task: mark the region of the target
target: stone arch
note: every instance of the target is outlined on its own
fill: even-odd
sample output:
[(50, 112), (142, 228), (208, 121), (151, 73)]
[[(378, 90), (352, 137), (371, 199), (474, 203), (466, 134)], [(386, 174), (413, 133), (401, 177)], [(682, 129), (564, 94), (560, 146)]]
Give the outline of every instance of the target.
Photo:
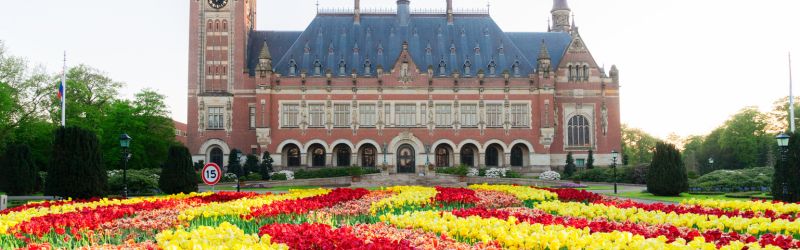
[(340, 144), (344, 144), (351, 148), (350, 149), (352, 152), (358, 148), (350, 141), (345, 139), (341, 139), (335, 141), (329, 145), (329, 147), (332, 151), (332, 149)]
[(370, 139), (366, 139), (361, 141), (355, 146), (355, 149), (359, 150), (363, 147), (362, 146), (369, 144), (372, 145), (376, 148), (377, 152), (377, 153), (381, 154), (383, 153), (383, 149), (381, 145), (376, 141)]
[(483, 151), (481, 152), (486, 152), (487, 148), (491, 145), (493, 144), (497, 144), (500, 145), (503, 150), (503, 151), (508, 152), (509, 148), (507, 144), (506, 144), (502, 141), (497, 139), (493, 139), (484, 143), (482, 148), (479, 148)]
[(389, 148), (388, 152), (396, 152), (402, 144), (409, 144), (414, 148), (415, 154), (419, 155), (425, 153), (424, 145), (420, 139), (410, 133), (401, 133), (401, 135), (395, 136), (389, 144)]
[(434, 150), (439, 146), (443, 144), (449, 145), (453, 150), (456, 150), (458, 148), (456, 144), (450, 140), (446, 139), (440, 139), (432, 144), (431, 147), (432, 152)]
[(475, 140), (471, 139), (467, 139), (467, 140), (462, 141), (458, 146), (456, 150), (461, 151), (461, 150), (465, 145), (469, 144), (473, 144), (476, 146), (478, 150), (482, 150), (483, 148), (482, 144), (479, 142)]
[(571, 135), (570, 134), (570, 129), (569, 122), (574, 118), (580, 116), (584, 118), (587, 123), (588, 129), (588, 141), (590, 148), (595, 142), (595, 130), (594, 132), (595, 125), (594, 118), (593, 114), (592, 114), (578, 110), (568, 114), (563, 122), (563, 135), (564, 133), (563, 139), (565, 147), (570, 147), (576, 145), (571, 145), (569, 140)]
[(201, 145), (200, 150), (199, 148), (198, 154), (207, 155), (210, 150), (210, 149), (214, 147), (218, 147), (222, 150), (225, 155), (230, 154), (231, 150), (227, 143), (224, 141), (220, 139), (209, 139)]
[(518, 144), (522, 144), (529, 148), (528, 149), (530, 153), (535, 153), (535, 150), (532, 144), (526, 140), (519, 139), (512, 141), (508, 146), (509, 150)]
[(308, 142), (304, 144), (302, 150), (304, 150), (303, 152), (307, 153), (310, 147), (314, 144), (318, 144), (322, 145), (326, 152), (331, 152), (331, 147), (324, 141), (319, 139), (315, 139)]
[(304, 145), (300, 142), (296, 140), (290, 139), (291, 140), (286, 140), (281, 143), (281, 145), (280, 143), (276, 149), (276, 153), (281, 152), (283, 152), (284, 147), (285, 147), (291, 144), (294, 144), (300, 148), (301, 152), (302, 153), (306, 153)]

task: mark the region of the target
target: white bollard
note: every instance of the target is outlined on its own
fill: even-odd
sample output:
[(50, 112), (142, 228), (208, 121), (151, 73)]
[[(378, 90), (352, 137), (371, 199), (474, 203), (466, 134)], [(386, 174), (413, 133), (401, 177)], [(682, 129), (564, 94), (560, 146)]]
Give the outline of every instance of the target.
[(5, 210), (7, 208), (7, 204), (8, 196), (6, 195), (0, 195), (0, 210)]

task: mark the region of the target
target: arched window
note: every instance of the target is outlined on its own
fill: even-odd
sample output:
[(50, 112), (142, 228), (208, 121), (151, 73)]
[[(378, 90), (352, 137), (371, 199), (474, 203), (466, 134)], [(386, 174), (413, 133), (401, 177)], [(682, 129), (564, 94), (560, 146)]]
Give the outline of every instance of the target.
[(215, 21), (215, 26), (214, 31), (219, 31), (221, 27), (220, 26), (220, 21), (218, 20)]
[(589, 79), (589, 69), (587, 65), (584, 65), (583, 68), (583, 79), (584, 81), (588, 81)]
[(350, 166), (351, 151), (349, 147), (347, 146), (337, 146), (334, 150), (337, 158), (336, 161), (336, 166), (341, 167), (346, 167)]
[(575, 81), (581, 81), (583, 79), (582, 74), (581, 66), (577, 65), (574, 67), (575, 73), (574, 77)]
[(435, 159), (437, 168), (438, 167), (449, 167), (450, 165), (450, 154), (449, 149), (443, 146), (439, 146), (441, 147), (437, 147), (436, 152), (436, 159)]
[(211, 163), (215, 163), (219, 166), (222, 167), (224, 162), (223, 152), (220, 148), (216, 147), (210, 151), (210, 156), (209, 158)]
[(485, 155), (486, 159), (486, 166), (498, 166), (499, 164), (498, 155), (498, 151), (497, 147), (493, 146), (489, 146), (486, 151)]
[(524, 158), (524, 153), (523, 146), (521, 145), (516, 145), (512, 148), (511, 153), (511, 166), (518, 167), (523, 167), (524, 165), (524, 161), (523, 156)]
[(286, 165), (289, 167), (299, 167), (301, 163), (300, 155), (300, 151), (299, 147), (295, 145), (292, 145), (287, 147), (286, 152), (287, 161)]
[(365, 145), (367, 146), (363, 146), (361, 158), (361, 165), (364, 167), (374, 167), (376, 166), (375, 161), (376, 163), (376, 149), (375, 147), (370, 145)]
[(213, 22), (212, 20), (208, 20), (207, 25), (207, 32), (212, 32), (213, 30)]
[(572, 65), (569, 65), (568, 68), (569, 69), (568, 76), (569, 81), (573, 81), (575, 77), (575, 71)]
[(227, 21), (225, 20), (223, 20), (222, 23), (222, 30), (220, 31), (227, 32), (228, 30)]
[(472, 147), (463, 147), (460, 153), (461, 163), (462, 164), (471, 167), (475, 167), (474, 160), (474, 151)]
[(318, 145), (313, 145), (309, 150), (309, 151), (311, 155), (311, 166), (314, 167), (324, 167), (326, 162), (326, 152), (324, 148), (322, 146)]
[(570, 118), (567, 128), (568, 142), (568, 146), (573, 147), (588, 147), (591, 145), (590, 130), (590, 124), (588, 119), (582, 115), (577, 115)]

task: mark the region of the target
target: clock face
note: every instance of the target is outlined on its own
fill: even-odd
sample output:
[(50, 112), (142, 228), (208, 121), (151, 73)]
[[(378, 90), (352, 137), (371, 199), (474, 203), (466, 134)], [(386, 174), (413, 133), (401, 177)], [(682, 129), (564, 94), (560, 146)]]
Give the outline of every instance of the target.
[(219, 9), (224, 7), (228, 2), (228, 0), (208, 0), (209, 5), (214, 8)]

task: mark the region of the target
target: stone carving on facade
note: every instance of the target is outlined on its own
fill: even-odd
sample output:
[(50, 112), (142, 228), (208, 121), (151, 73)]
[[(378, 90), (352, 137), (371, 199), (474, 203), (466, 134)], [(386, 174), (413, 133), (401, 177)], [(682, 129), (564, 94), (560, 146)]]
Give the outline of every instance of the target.
[(604, 137), (606, 134), (607, 136), (608, 128), (608, 111), (605, 101), (602, 105), (601, 112), (601, 119), (602, 117), (601, 124)]
[(265, 148), (272, 143), (271, 138), (271, 129), (267, 128), (257, 128), (256, 130), (257, 138), (257, 142), (260, 146), (261, 148)]
[(331, 135), (332, 133), (334, 123), (333, 122), (333, 107), (332, 102), (330, 94), (327, 98), (325, 105), (326, 123), (326, 128), (328, 135)]
[(201, 100), (199, 105), (198, 114), (198, 120), (199, 122), (198, 131), (203, 131), (203, 130), (205, 127), (205, 111), (206, 113), (205, 106), (205, 102)]

